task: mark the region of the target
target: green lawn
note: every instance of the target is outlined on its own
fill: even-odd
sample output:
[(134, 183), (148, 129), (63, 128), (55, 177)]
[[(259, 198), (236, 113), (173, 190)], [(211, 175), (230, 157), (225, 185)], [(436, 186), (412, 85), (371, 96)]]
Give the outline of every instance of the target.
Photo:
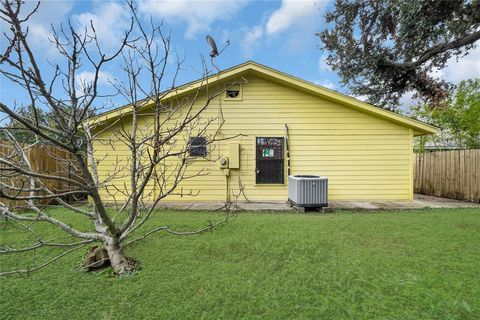
[[(480, 209), (457, 209), (393, 212), (357, 213), (342, 212), (320, 215), (240, 213), (226, 225), (206, 234), (188, 237), (159, 234), (128, 249), (126, 254), (141, 260), (142, 270), (136, 275), (119, 278), (112, 277), (110, 272), (86, 273), (77, 270), (84, 252), (76, 252), (46, 269), (25, 277), (0, 278), (0, 318), (9, 319), (296, 319), (480, 319)], [(201, 225), (207, 221), (222, 218), (219, 213), (169, 211), (158, 213), (153, 220), (181, 228)], [(18, 264), (27, 266), (34, 259), (31, 254), (21, 256), (0, 256), (0, 269), (5, 272)], [(19, 235), (12, 224), (2, 222), (0, 245), (11, 244), (16, 239), (27, 240)], [(55, 252), (41, 250), (35, 253), (37, 261), (46, 259)], [(86, 221), (72, 220), (72, 224), (81, 225)]]

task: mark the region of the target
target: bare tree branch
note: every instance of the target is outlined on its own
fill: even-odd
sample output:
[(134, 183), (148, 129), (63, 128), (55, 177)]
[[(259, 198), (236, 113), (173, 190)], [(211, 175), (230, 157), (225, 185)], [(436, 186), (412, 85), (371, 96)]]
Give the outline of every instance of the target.
[(19, 275), (28, 274), (46, 267), (63, 257), (83, 247), (87, 243), (80, 245), (67, 250), (58, 255), (42, 264), (36, 266), (28, 269), (21, 269), (4, 272), (0, 272), (0, 276), (15, 275)]
[[(191, 152), (191, 138), (202, 136), (212, 152), (221, 141), (234, 138), (240, 135), (225, 136), (220, 133), (224, 123), (221, 103), (215, 104), (229, 87), (223, 83), (211, 85), (209, 81), (210, 72), (202, 56), (200, 88), (187, 94), (175, 95), (182, 92), (175, 83), (185, 60), (172, 50), (170, 33), (166, 33), (150, 18), (147, 24), (138, 14), (134, 1), (126, 1), (131, 17), (129, 24), (112, 52), (107, 54), (99, 40), (93, 22), (83, 29), (77, 29), (70, 23), (52, 28), (52, 43), (62, 59), (45, 62), (42, 56), (35, 53), (29, 43), (25, 23), (37, 10), (38, 6), (22, 18), (22, 0), (3, 1), (0, 10), (1, 16), (13, 32), (4, 35), (7, 45), (0, 62), (0, 75), (26, 92), (26, 107), (19, 108), (0, 103), (0, 111), (10, 123), (3, 128), (10, 145), (0, 155), (0, 215), (16, 222), (33, 235), (35, 240), (31, 245), (1, 247), (0, 253), (9, 254), (34, 251), (44, 247), (54, 247), (65, 251), (52, 259), (32, 268), (5, 272), (0, 275), (25, 274), (45, 267), (71, 252), (93, 242), (101, 242), (106, 251), (114, 271), (118, 274), (128, 273), (135, 268), (124, 255), (123, 248), (130, 243), (144, 239), (160, 231), (175, 235), (193, 235), (208, 231), (228, 221), (231, 211), (221, 220), (190, 231), (179, 231), (166, 226), (154, 227), (146, 233), (126, 242), (148, 223), (160, 202), (175, 195), (195, 197), (200, 191), (184, 187), (183, 182), (210, 174), (208, 167), (195, 167), (196, 158)], [(48, 173), (32, 165), (31, 151), (48, 144), (57, 149), (48, 156), (59, 165)], [(112, 102), (103, 99), (112, 95), (122, 97), (127, 105), (114, 120), (102, 121), (90, 120), (100, 108), (113, 108)], [(68, 242), (54, 241), (36, 231), (36, 225), (42, 223), (58, 228), (77, 241)], [(107, 89), (100, 85), (100, 78), (108, 64), (122, 65), (119, 80), (111, 79)], [(70, 215), (79, 215), (90, 222), (87, 229), (73, 227), (68, 220)], [(65, 197), (74, 197), (88, 195), (90, 203), (79, 207), (68, 202)], [(19, 131), (27, 131), (35, 138), (32, 144), (23, 145), (16, 138)], [(43, 204), (54, 200), (63, 212), (58, 215)], [(93, 74), (93, 79), (89, 81), (79, 79), (79, 74), (85, 69)], [(28, 212), (16, 211), (21, 205), (6, 205), (11, 200), (24, 205)], [(209, 165), (220, 157), (212, 154), (204, 163)], [(106, 209), (113, 201), (117, 210)], [(243, 83), (246, 79), (239, 79), (229, 85)]]

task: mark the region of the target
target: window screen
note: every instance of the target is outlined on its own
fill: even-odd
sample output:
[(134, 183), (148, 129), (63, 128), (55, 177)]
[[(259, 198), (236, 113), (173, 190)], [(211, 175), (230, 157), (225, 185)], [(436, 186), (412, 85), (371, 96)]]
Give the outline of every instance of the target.
[(284, 184), (284, 138), (272, 137), (258, 137), (256, 140), (256, 184)]
[(207, 154), (207, 141), (206, 137), (199, 136), (197, 137), (190, 138), (189, 145), (189, 152), (190, 156), (197, 157), (205, 157)]

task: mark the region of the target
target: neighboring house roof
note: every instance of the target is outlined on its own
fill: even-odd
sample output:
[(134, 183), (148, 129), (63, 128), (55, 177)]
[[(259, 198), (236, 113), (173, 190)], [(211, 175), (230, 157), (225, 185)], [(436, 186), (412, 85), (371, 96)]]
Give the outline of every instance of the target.
[(446, 139), (442, 139), (439, 141), (430, 141), (426, 142), (424, 148), (427, 150), (455, 150), (468, 149), (467, 147), (460, 142)]
[[(214, 84), (216, 82), (228, 79), (249, 72), (253, 72), (260, 76), (293, 88), (295, 88), (321, 97), (351, 108), (370, 114), (413, 129), (414, 135), (423, 135), (437, 132), (436, 127), (428, 124), (408, 117), (367, 103), (352, 97), (326, 88), (287, 74), (252, 61), (248, 61), (210, 76), (205, 79), (200, 79), (178, 87), (165, 95), (163, 99), (167, 99), (177, 95), (187, 93), (190, 91), (199, 89), (203, 86)], [(128, 105), (101, 114), (92, 118), (95, 123), (107, 121), (128, 113)]]

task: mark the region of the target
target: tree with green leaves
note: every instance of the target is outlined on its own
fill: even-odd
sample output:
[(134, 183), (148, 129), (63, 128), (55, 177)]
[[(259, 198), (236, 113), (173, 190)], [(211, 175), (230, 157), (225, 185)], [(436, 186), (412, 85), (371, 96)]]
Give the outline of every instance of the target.
[(343, 84), (350, 88), (353, 94), (366, 96), (371, 103), (392, 108), (397, 106), (402, 95), (408, 92), (414, 92), (416, 97), (433, 105), (441, 103), (449, 92), (450, 84), (443, 79), (434, 76), (433, 72), (445, 67), (449, 59), (453, 57), (460, 59), (470, 51), (480, 37), (480, 0), (423, 0), (419, 1), (401, 0), (336, 0), (334, 9), (326, 14), (326, 21), (332, 26), (317, 34), (323, 42), (323, 48), (329, 52), (325, 62), (338, 73)]
[[(5, 126), (0, 126), (0, 141), (5, 141), (9, 140), (6, 131), (8, 130), (19, 143), (28, 143), (30, 144), (39, 141), (49, 143), (45, 140), (38, 136), (18, 121), (12, 118), (9, 118)], [(29, 107), (24, 108), (19, 108), (17, 111), (18, 114), (28, 119), (33, 122), (46, 126), (50, 125), (48, 115), (41, 109), (33, 109)]]
[(452, 97), (447, 100), (447, 108), (442, 108), (432, 109), (429, 105), (425, 104), (418, 105), (411, 108), (412, 115), (417, 118), (428, 122), (438, 127), (441, 130), (436, 135), (432, 135), (421, 137), (416, 144), (417, 151), (424, 151), (427, 144), (431, 145), (438, 149), (443, 149), (446, 145), (456, 148), (480, 149), (480, 79), (462, 81), (450, 95)]

